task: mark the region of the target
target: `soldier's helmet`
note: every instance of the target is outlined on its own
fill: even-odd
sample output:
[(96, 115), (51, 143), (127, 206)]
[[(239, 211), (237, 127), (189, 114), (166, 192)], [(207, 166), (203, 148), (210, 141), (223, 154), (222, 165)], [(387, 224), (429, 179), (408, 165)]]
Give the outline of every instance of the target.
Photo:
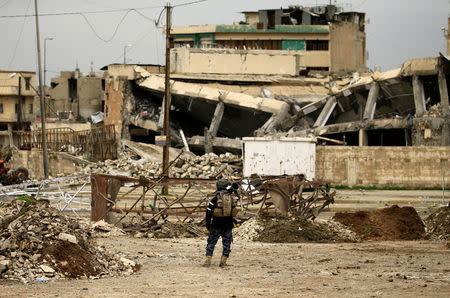
[(220, 179), (216, 182), (216, 186), (218, 190), (225, 190), (229, 184), (228, 180), (224, 179)]

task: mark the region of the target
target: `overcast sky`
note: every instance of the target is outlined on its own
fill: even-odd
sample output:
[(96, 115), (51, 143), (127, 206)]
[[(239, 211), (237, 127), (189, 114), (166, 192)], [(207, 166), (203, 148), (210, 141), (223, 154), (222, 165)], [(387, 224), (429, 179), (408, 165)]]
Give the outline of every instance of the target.
[[(38, 0), (39, 14), (103, 11), (126, 8), (136, 8), (140, 13), (125, 11), (78, 15), (43, 16), (39, 18), (41, 40), (47, 37), (54, 37), (52, 41), (47, 41), (47, 79), (58, 75), (60, 70), (74, 70), (77, 63), (82, 72), (90, 71), (92, 60), (95, 71), (107, 64), (123, 62), (124, 46), (131, 45), (127, 50), (127, 63), (164, 64), (164, 37), (151, 19), (157, 19), (167, 1), (151, 0), (79, 0), (75, 1), (47, 0)], [(449, 0), (345, 0), (336, 2), (347, 10), (354, 10), (365, 12), (371, 23), (366, 26), (367, 40), (367, 49), (369, 53), (368, 66), (372, 69), (378, 67), (383, 71), (399, 67), (406, 59), (437, 56), (439, 52), (446, 53), (446, 44), (441, 28), (446, 27), (449, 9)], [(230, 24), (244, 19), (239, 12), (244, 11), (301, 5), (306, 6), (328, 3), (322, 0), (288, 1), (260, 0), (256, 1), (228, 0), (209, 0), (204, 2), (175, 8), (173, 14), (173, 26), (212, 24)], [(0, 18), (1, 41), (0, 45), (0, 70), (37, 70), (37, 61), (34, 17)], [(34, 14), (34, 0), (0, 0), (0, 16), (13, 15)], [(171, 0), (172, 5), (196, 1), (194, 0)], [(44, 43), (41, 42), (41, 51), (44, 52)], [(165, 22), (164, 14), (161, 19)], [(100, 39), (111, 40), (106, 42)]]

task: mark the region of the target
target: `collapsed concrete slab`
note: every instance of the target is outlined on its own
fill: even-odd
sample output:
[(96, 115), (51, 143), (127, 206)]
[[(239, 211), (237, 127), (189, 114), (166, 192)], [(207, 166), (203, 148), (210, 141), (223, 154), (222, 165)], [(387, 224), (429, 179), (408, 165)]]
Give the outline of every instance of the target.
[[(324, 135), (346, 141), (353, 145), (364, 146), (368, 145), (415, 146), (449, 146), (449, 100), (447, 82), (450, 72), (450, 62), (445, 56), (435, 58), (417, 59), (406, 61), (401, 68), (382, 73), (376, 72), (368, 76), (360, 77), (356, 75), (343, 86), (337, 83), (331, 88), (331, 95), (326, 99), (303, 107), (296, 114), (283, 121), (281, 127), (289, 136)], [(426, 120), (432, 117), (433, 121)], [(309, 123), (314, 120), (313, 124)]]
[[(259, 111), (273, 114), (279, 112), (286, 103), (277, 100), (251, 96), (244, 94), (232, 92), (226, 92), (216, 88), (200, 87), (189, 83), (170, 81), (172, 95), (179, 95), (201, 99), (213, 102), (219, 102), (219, 95), (225, 104), (236, 106), (241, 108)], [(139, 86), (145, 88), (162, 92), (165, 90), (165, 81), (163, 77), (151, 74), (139, 67), (135, 67), (135, 71), (140, 73), (142, 79), (138, 83)]]
[[(217, 137), (212, 140), (212, 145), (215, 151), (222, 152), (226, 152), (241, 153), (242, 146), (242, 142), (240, 139), (236, 139), (224, 138)], [(192, 136), (188, 141), (189, 147), (196, 149), (203, 149), (205, 146), (205, 136)]]

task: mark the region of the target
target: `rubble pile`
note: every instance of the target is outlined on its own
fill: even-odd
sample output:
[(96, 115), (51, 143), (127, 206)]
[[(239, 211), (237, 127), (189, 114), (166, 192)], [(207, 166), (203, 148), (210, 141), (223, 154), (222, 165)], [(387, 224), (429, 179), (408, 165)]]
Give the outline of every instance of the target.
[(345, 212), (343, 213), (339, 212), (334, 215), (333, 219), (348, 227), (364, 240), (415, 240), (422, 239), (425, 235), (424, 225), (416, 210), (412, 207), (401, 207), (394, 205), (390, 207), (371, 211)]
[(337, 242), (354, 242), (359, 241), (359, 237), (353, 232), (336, 222), (323, 220), (315, 222), (311, 220), (307, 220), (302, 218), (265, 215), (253, 218), (245, 222), (239, 227), (234, 230), (234, 235), (236, 239), (243, 240), (257, 241), (271, 243), (293, 243), (316, 242), (320, 243)]
[(450, 240), (450, 206), (445, 206), (438, 209), (427, 217), (424, 221), (427, 229), (427, 234), (430, 238), (440, 240)]
[(103, 276), (128, 275), (139, 269), (140, 265), (119, 255), (108, 253), (103, 247), (97, 246), (92, 242), (90, 232), (82, 227), (79, 222), (63, 215), (56, 209), (49, 207), (48, 200), (38, 200), (25, 196), (10, 202), (5, 203), (0, 206), (0, 279), (19, 280), (26, 283), (36, 279), (61, 278), (79, 278), (83, 277), (96, 278)]
[(239, 227), (234, 229), (233, 234), (234, 232), (233, 237), (234, 237), (239, 240), (241, 240), (254, 241), (259, 235), (259, 234), (263, 229), (262, 225), (259, 224), (258, 219), (254, 217), (245, 222), (240, 226)]
[(442, 117), (441, 110), (441, 105), (442, 104), (438, 103), (434, 105), (433, 105), (426, 110), (423, 115), (423, 117), (431, 117), (435, 118), (438, 117)]
[(160, 104), (159, 106), (151, 100), (150, 99), (142, 98), (135, 97), (135, 107), (134, 114), (136, 114), (136, 117), (141, 118), (145, 120), (149, 120), (158, 121), (161, 112), (161, 108)]
[[(213, 153), (209, 153), (202, 156), (183, 155), (173, 164), (169, 171), (170, 176), (176, 178), (199, 178), (203, 179), (210, 178), (232, 177), (237, 179), (242, 177), (242, 160), (239, 156), (228, 153), (217, 155)], [(120, 159), (114, 160), (108, 160), (87, 166), (83, 171), (84, 174), (95, 173), (102, 173), (127, 176), (138, 178), (143, 175), (150, 178), (157, 178), (162, 172), (162, 165), (158, 162), (151, 162), (145, 159), (134, 160), (133, 158), (123, 158), (123, 154)]]

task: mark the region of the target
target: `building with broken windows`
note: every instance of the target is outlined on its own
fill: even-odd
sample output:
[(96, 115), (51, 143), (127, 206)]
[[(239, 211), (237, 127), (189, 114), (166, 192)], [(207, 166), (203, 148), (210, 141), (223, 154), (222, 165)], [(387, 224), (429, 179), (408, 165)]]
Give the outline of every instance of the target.
[[(362, 72), (366, 70), (366, 51), (365, 14), (358, 12), (346, 12), (340, 7), (333, 5), (313, 7), (291, 6), (285, 9), (260, 10), (256, 12), (243, 12), (246, 21), (231, 25), (214, 25), (175, 27), (171, 29), (174, 47), (172, 54), (173, 63), (177, 67), (175, 72), (188, 73), (235, 73), (247, 68), (247, 73), (278, 74), (295, 76), (312, 70), (331, 72)], [(267, 66), (273, 66), (274, 70), (269, 70)], [(241, 67), (241, 63), (247, 64)]]
[(36, 87), (35, 72), (23, 71), (0, 71), (0, 146), (11, 145), (17, 144), (14, 139), (13, 131), (29, 128), (30, 124), (34, 119), (36, 104), (35, 105)]
[(60, 77), (55, 77), (51, 79), (51, 87), (47, 90), (51, 100), (49, 100), (51, 107), (49, 114), (62, 119), (75, 118), (73, 119), (84, 120), (89, 119), (92, 114), (103, 111), (104, 89), (104, 83), (103, 72), (91, 72), (88, 74), (83, 74), (78, 70), (73, 71), (61, 71)]

